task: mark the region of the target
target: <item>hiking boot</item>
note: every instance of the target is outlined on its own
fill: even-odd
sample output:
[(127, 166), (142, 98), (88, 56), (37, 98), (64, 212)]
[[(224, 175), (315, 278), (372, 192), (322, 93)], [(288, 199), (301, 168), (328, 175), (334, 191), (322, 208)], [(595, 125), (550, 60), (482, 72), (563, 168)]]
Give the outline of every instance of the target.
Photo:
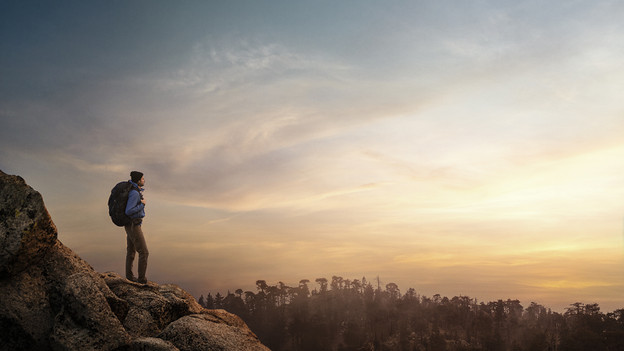
[(138, 281), (136, 277), (132, 276), (128, 277), (127, 275), (126, 279), (132, 282), (136, 282)]
[(135, 281), (141, 284), (147, 284), (147, 279), (145, 278), (140, 278)]

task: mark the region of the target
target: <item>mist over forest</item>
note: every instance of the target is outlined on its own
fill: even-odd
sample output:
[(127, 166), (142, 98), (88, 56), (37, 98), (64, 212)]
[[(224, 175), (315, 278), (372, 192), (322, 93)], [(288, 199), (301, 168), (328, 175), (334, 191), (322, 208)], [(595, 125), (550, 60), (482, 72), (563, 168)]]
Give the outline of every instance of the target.
[(295, 288), (281, 282), (269, 286), (265, 280), (256, 280), (256, 292), (238, 289), (233, 292), (202, 295), (199, 299), (200, 304), (208, 308), (224, 309), (240, 316), (271, 350), (391, 350), (395, 351), (430, 350), (531, 350), (624, 350), (624, 308), (605, 313), (597, 303), (573, 302), (562, 314), (533, 301), (527, 307), (514, 299), (483, 301), (466, 296), (445, 297), (437, 294), (430, 297), (421, 295), (412, 288), (402, 291), (396, 283), (382, 284), (378, 277), (372, 282), (364, 278), (351, 280), (333, 275), (332, 280), (317, 278), (314, 283), (304, 278)]

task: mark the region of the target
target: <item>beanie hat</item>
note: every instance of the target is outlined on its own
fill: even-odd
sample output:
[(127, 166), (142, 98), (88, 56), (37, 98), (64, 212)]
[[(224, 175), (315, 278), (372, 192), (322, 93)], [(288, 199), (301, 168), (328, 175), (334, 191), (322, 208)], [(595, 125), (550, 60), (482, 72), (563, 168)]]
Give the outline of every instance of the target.
[(140, 181), (143, 176), (143, 173), (138, 171), (132, 171), (130, 174), (132, 182), (137, 183)]

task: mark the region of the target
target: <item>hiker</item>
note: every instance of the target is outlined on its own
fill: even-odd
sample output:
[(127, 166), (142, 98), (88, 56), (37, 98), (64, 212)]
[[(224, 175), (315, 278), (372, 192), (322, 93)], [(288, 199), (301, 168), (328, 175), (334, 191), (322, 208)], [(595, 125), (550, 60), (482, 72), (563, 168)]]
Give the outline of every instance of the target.
[[(128, 195), (128, 200), (126, 205), (125, 214), (130, 217), (131, 223), (124, 226), (127, 236), (126, 274), (126, 279), (143, 284), (147, 284), (146, 273), (148, 257), (149, 253), (146, 244), (145, 238), (142, 229), (142, 221), (145, 216), (145, 201), (142, 194), (145, 181), (143, 173), (136, 171), (130, 173), (131, 179), (127, 182), (130, 182), (132, 187)], [(139, 252), (138, 269), (138, 279), (133, 274), (132, 267), (135, 256), (135, 252)]]

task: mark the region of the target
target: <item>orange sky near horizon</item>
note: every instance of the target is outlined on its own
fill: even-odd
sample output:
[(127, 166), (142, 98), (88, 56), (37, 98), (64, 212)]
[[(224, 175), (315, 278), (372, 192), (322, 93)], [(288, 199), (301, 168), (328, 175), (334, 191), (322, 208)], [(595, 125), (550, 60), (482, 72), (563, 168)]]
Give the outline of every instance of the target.
[(412, 287), (421, 295), (468, 296), (483, 301), (518, 298), (526, 308), (533, 301), (560, 312), (574, 302), (599, 303), (604, 312), (624, 307), (624, 65), (624, 4), (608, 1), (539, 4), (508, 1), (463, 2), (343, 1), (337, 3), (276, 1), (267, 3), (238, 1), (174, 3), (161, 1), (102, 4), (5, 4), (1, 5), (0, 81), (0, 170), (21, 176), (41, 194), (59, 230), (59, 239), (100, 271), (124, 272), (125, 233), (108, 219), (106, 202), (111, 188), (134, 170), (145, 172), (147, 212), (144, 228), (150, 253), (148, 278), (159, 283), (177, 283), (197, 297), (211, 293), (255, 289), (255, 280), (296, 285), (299, 280), (338, 277), (397, 283), (402, 293)]

